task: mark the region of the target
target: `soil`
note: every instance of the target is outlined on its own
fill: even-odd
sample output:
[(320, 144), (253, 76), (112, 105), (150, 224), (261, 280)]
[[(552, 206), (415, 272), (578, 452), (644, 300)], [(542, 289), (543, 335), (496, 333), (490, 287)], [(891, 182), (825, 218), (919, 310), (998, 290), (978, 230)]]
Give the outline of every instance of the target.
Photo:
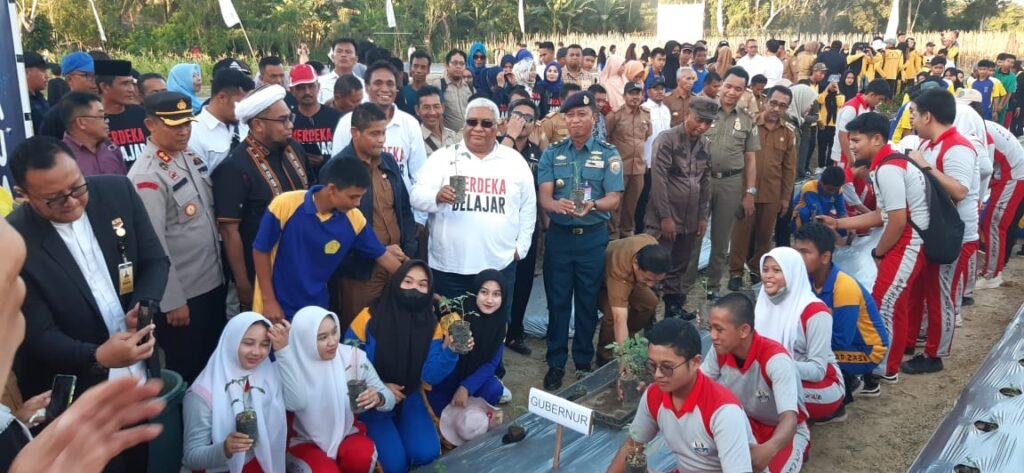
[[(1024, 278), (1024, 258), (1013, 256), (1005, 271), (1003, 288), (975, 291), (975, 305), (964, 308), (963, 326), (957, 329), (952, 355), (944, 360), (944, 372), (916, 376), (901, 374), (898, 385), (882, 385), (882, 395), (877, 398), (858, 398), (846, 408), (849, 417), (846, 422), (812, 427), (811, 450), (803, 471), (815, 473), (903, 472), (907, 470), (956, 401), (964, 387), (999, 338), (1024, 299), (1021, 294)], [(512, 405), (524, 406), (531, 387), (542, 388), (546, 365), (544, 361), (545, 344), (543, 339), (529, 338), (527, 342), (533, 352), (528, 358), (506, 349), (505, 362), (507, 373), (503, 381), (513, 394)], [(570, 385), (576, 378), (570, 361), (563, 385)], [(696, 294), (691, 294), (690, 300), (696, 300)], [(506, 412), (514, 411), (506, 405)]]

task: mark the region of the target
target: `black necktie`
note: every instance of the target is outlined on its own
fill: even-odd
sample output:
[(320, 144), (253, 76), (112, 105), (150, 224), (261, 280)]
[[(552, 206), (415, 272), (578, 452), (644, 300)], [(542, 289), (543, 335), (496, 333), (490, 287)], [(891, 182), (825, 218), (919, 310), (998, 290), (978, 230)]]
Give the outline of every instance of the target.
[(230, 148), (232, 149), (239, 144), (240, 140), (238, 127), (238, 123), (232, 125), (232, 136)]

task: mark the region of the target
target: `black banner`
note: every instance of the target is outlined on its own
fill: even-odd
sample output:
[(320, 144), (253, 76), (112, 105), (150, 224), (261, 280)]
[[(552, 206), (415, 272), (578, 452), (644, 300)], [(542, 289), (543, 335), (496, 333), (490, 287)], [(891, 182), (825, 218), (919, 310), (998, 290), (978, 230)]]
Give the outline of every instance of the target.
[(14, 0), (8, 0), (8, 4), (0, 8), (0, 83), (2, 87), (0, 94), (0, 185), (13, 192), (13, 183), (8, 167), (8, 159), (11, 151), (32, 134), (31, 117), (26, 86), (18, 20)]

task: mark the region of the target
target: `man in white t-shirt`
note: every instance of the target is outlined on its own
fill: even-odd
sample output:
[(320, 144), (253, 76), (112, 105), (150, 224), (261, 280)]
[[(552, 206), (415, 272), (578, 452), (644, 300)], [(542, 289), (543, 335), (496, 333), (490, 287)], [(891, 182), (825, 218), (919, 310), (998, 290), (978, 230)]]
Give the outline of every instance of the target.
[(728, 389), (701, 372), (701, 339), (692, 323), (671, 317), (658, 323), (646, 333), (648, 340), (648, 369), (654, 377), (654, 383), (646, 390), (639, 403), (635, 417), (630, 427), (630, 435), (613, 460), (607, 471), (611, 473), (625, 473), (626, 461), (630, 453), (639, 452), (660, 433), (668, 448), (674, 455), (678, 472), (699, 472), (752, 473), (751, 448), (755, 442), (750, 425), (739, 401)]
[(889, 122), (886, 117), (875, 112), (868, 112), (848, 122), (852, 172), (855, 178), (870, 178), (877, 202), (876, 210), (853, 217), (838, 219), (822, 216), (817, 217), (832, 229), (859, 230), (882, 226), (882, 236), (871, 253), (878, 266), (878, 273), (872, 292), (891, 340), (890, 350), (873, 375), (865, 375), (865, 385), (873, 387), (879, 380), (893, 385), (898, 382), (898, 373), (906, 340), (911, 298), (923, 299), (928, 288), (918, 282), (927, 263), (923, 253), (923, 240), (915, 227), (926, 231), (929, 224), (929, 215), (925, 176), (919, 169), (899, 154), (888, 144)]
[[(764, 75), (765, 71), (765, 57), (758, 54), (758, 47), (756, 39), (748, 39), (744, 45), (745, 55), (737, 61), (736, 65), (746, 70), (751, 78), (752, 77), (759, 74)], [(719, 74), (724, 74), (720, 70)]]
[[(363, 78), (355, 69), (357, 62), (357, 45), (355, 40), (350, 38), (339, 38), (334, 41), (330, 55), (334, 67), (332, 71), (319, 77), (318, 81), (320, 85), (320, 89), (317, 97), (319, 102), (323, 104), (329, 103), (334, 97), (334, 87), (335, 83), (340, 76), (348, 74), (353, 75), (362, 82)], [(343, 149), (343, 147), (334, 149)]]
[[(429, 214), (429, 264), (434, 275), (435, 291), (445, 297), (455, 297), (472, 291), (475, 275), (486, 269), (497, 269), (505, 275), (507, 288), (514, 287), (516, 262), (528, 254), (536, 221), (537, 204), (533, 175), (527, 162), (512, 148), (497, 144), (496, 139), (499, 110), (491, 100), (481, 98), (468, 102), (462, 143), (437, 150), (421, 169), (412, 188), (410, 200), (414, 208)], [(458, 191), (452, 184), (452, 176), (464, 176), (464, 183)], [(504, 304), (507, 313), (512, 304)]]
[(709, 313), (709, 324), (715, 352), (704, 359), (701, 370), (711, 379), (722, 383), (740, 400), (751, 425), (757, 444), (751, 447), (751, 458), (757, 472), (766, 469), (772, 473), (799, 471), (810, 442), (810, 433), (806, 420), (808, 416), (802, 400), (800, 375), (794, 361), (781, 344), (756, 332), (754, 328), (755, 317), (753, 304), (747, 296), (737, 293), (731, 293), (715, 301)]
[(848, 167), (853, 161), (850, 156), (848, 131), (845, 126), (855, 118), (874, 109), (881, 102), (889, 98), (892, 92), (887, 81), (883, 79), (876, 79), (870, 82), (863, 93), (851, 98), (847, 98), (843, 106), (838, 110), (835, 122), (836, 126), (836, 132), (832, 149), (831, 159), (840, 167)]
[(775, 86), (777, 82), (783, 78), (785, 68), (783, 62), (779, 57), (780, 50), (784, 50), (783, 46), (776, 39), (771, 39), (766, 42), (766, 48), (768, 53), (764, 58), (763, 74), (767, 79), (767, 88), (771, 88)]
[(943, 369), (941, 358), (948, 356), (951, 349), (956, 322), (960, 310), (967, 272), (978, 248), (978, 232), (979, 210), (978, 191), (980, 180), (976, 152), (971, 142), (957, 131), (953, 124), (956, 112), (956, 104), (953, 96), (946, 90), (932, 89), (923, 92), (912, 99), (910, 106), (911, 125), (923, 140), (918, 151), (911, 151), (910, 156), (920, 168), (933, 176), (956, 204), (959, 215), (964, 224), (964, 232), (960, 254), (956, 262), (948, 264), (928, 264), (922, 274), (924, 278), (920, 284), (933, 289), (925, 292), (925, 299), (912, 299), (906, 346), (910, 348), (920, 330), (925, 306), (928, 316), (925, 351), (902, 365), (901, 370), (909, 374), (934, 373)]
[(1017, 222), (1021, 220), (1024, 200), (1024, 148), (1015, 136), (1003, 126), (991, 121), (985, 121), (988, 132), (989, 152), (993, 158), (994, 168), (991, 180), (991, 192), (984, 211), (985, 218), (979, 225), (981, 241), (985, 242), (985, 255), (979, 270), (983, 279), (977, 282), (976, 289), (987, 289), (1001, 286), (1003, 281), (1001, 273), (1008, 259), (1017, 237)]

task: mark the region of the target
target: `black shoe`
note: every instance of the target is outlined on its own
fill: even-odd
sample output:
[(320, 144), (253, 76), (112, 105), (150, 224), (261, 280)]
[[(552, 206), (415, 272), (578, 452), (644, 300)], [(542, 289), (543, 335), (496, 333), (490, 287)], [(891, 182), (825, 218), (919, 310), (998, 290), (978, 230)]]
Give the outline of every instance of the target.
[(880, 397), (880, 383), (878, 377), (872, 374), (864, 374), (863, 384), (859, 392), (854, 394), (859, 397)]
[(511, 350), (522, 355), (527, 356), (532, 355), (532, 351), (526, 344), (524, 339), (520, 338), (518, 339), (514, 339), (506, 342), (506, 347)]
[(665, 309), (664, 310), (664, 318), (678, 318), (684, 315), (683, 305), (680, 296), (676, 295), (666, 295), (663, 299)]
[(720, 298), (720, 293), (716, 290), (708, 290), (706, 294), (706, 299), (709, 301), (714, 301)]
[(901, 364), (901, 371), (908, 374), (923, 374), (939, 372), (943, 370), (943, 361), (939, 358), (930, 358), (922, 354), (916, 356), (912, 359)]
[(846, 411), (845, 406), (841, 405), (832, 415), (827, 417), (823, 419), (812, 421), (817, 425), (824, 425), (832, 423), (839, 423), (847, 421), (847, 415)]
[(917, 350), (913, 347), (906, 347), (904, 351), (904, 356), (911, 356), (915, 355), (916, 351)]
[(974, 298), (972, 297), (963, 297), (962, 300), (962, 306), (973, 306), (974, 304)]
[(543, 385), (545, 390), (551, 392), (560, 389), (562, 385), (563, 378), (565, 374), (565, 369), (550, 367), (544, 378)]
[(742, 276), (734, 276), (729, 279), (727, 286), (728, 289), (733, 292), (738, 291), (742, 288), (743, 284)]
[(761, 283), (761, 279), (758, 275), (752, 274), (751, 273), (749, 277), (751, 286)]
[(693, 321), (697, 318), (698, 314), (697, 310), (692, 312), (683, 310), (681, 317), (683, 321)]

